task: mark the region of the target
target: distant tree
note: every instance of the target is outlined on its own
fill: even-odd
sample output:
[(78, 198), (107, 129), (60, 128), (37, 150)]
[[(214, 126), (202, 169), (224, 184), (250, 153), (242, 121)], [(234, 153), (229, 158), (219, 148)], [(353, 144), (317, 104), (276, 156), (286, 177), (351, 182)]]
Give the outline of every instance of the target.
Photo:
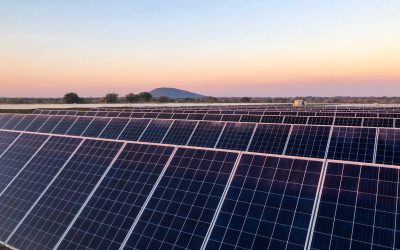
[(152, 100), (153, 97), (151, 93), (147, 92), (142, 92), (138, 94), (140, 101), (144, 102), (148, 102)]
[(131, 93), (130, 93), (126, 95), (125, 98), (128, 103), (132, 103), (139, 102), (140, 98), (138, 95)]
[(73, 92), (65, 94), (64, 98), (63, 96), (63, 101), (68, 104), (82, 103), (81, 102), (83, 101), (82, 98), (81, 98), (75, 93), (71, 93)]
[(114, 93), (109, 93), (104, 97), (104, 101), (107, 103), (117, 103), (118, 101), (118, 94)]
[(171, 99), (169, 97), (165, 96), (161, 96), (158, 98), (158, 102), (162, 103), (166, 103), (171, 101)]
[(240, 102), (245, 103), (247, 103), (251, 101), (252, 100), (248, 97), (242, 97), (240, 100)]

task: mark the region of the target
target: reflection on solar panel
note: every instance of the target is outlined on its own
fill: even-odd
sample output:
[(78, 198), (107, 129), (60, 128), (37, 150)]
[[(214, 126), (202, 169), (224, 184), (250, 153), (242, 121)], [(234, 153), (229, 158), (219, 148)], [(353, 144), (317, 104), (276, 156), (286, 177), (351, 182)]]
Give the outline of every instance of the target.
[(50, 249), (54, 247), (74, 217), (112, 161), (121, 147), (121, 143), (102, 141), (89, 140), (84, 143), (46, 191), (39, 199), (34, 207), (14, 230), (7, 242), (15, 247), (23, 249)]
[(176, 120), (173, 124), (162, 142), (163, 143), (181, 145), (186, 145), (188, 141), (196, 126), (197, 122), (193, 121), (185, 121)]
[(140, 139), (140, 141), (149, 142), (156, 142), (160, 143), (168, 131), (171, 126), (173, 121), (169, 120), (152, 120)]
[(57, 137), (53, 137), (48, 140), (43, 147), (28, 164), (24, 169), (10, 184), (4, 192), (0, 196), (0, 240), (4, 242), (15, 227), (42, 192), (56, 174), (71, 155), (78, 145), (81, 140), (79, 139)]
[(216, 122), (207, 122), (203, 121), (205, 122), (199, 122), (188, 144), (188, 145), (192, 146), (205, 147), (213, 148), (215, 145), (222, 130), (224, 126), (224, 123)]
[(352, 118), (340, 117), (336, 117), (335, 120), (335, 125), (346, 126), (361, 126), (362, 124), (362, 119), (360, 118)]
[(0, 128), (3, 128), (14, 115), (12, 114), (5, 114), (1, 117), (0, 118)]
[(41, 115), (39, 116), (37, 116), (34, 120), (26, 129), (26, 131), (37, 132), (49, 118), (49, 116), (45, 116)]
[(255, 127), (255, 124), (245, 123), (227, 123), (222, 134), (218, 143), (217, 148), (229, 149), (236, 150), (246, 150), (247, 147), (249, 143)]
[(143, 132), (146, 128), (150, 121), (150, 119), (131, 119), (123, 131), (118, 139), (123, 140), (133, 141), (137, 141), (139, 139)]
[(115, 164), (108, 173), (92, 197), (87, 205), (66, 235), (65, 239), (60, 243), (59, 249), (71, 249), (75, 248), (98, 249), (118, 249), (123, 241), (146, 199), (156, 182), (172, 152), (173, 148), (169, 147), (134, 144), (127, 144)]
[(0, 157), (15, 140), (20, 134), (15, 132), (10, 132), (0, 131)]
[(168, 249), (172, 248), (191, 249), (199, 249), (205, 237), (233, 167), (235, 161), (237, 157), (236, 153), (219, 152), (202, 150), (186, 149), (180, 148), (177, 151), (144, 211), (127, 242), (125, 249)]
[(392, 129), (379, 129), (378, 141), (377, 148), (376, 159), (376, 163), (386, 164), (393, 165), (400, 165), (400, 130)]
[(320, 175), (322, 163), (309, 161), (250, 155), (243, 155), (216, 222), (207, 245), (207, 249), (303, 249), (305, 243)]
[(17, 126), (19, 122), (23, 119), (24, 116), (18, 115), (14, 115), (3, 127), (3, 129), (7, 129), (11, 130), (12, 129), (16, 126)]
[(78, 118), (77, 117), (69, 116), (65, 116), (58, 124), (51, 133), (56, 134), (65, 134), (75, 122)]
[(91, 117), (79, 117), (76, 121), (70, 128), (66, 133), (68, 135), (73, 135), (80, 136), (86, 129), (92, 121), (94, 119)]
[(397, 206), (398, 200), (399, 178), (398, 169), (369, 166), (362, 166), (333, 163), (328, 165), (312, 242), (312, 249), (399, 249), (397, 222), (399, 212)]
[(277, 154), (282, 154), (285, 146), (286, 141), (288, 137), (290, 129), (290, 125), (283, 125), (263, 124), (259, 124), (257, 127), (249, 148), (249, 151), (255, 152)]
[(101, 133), (99, 137), (101, 138), (114, 139), (118, 139), (119, 136), (127, 125), (129, 121), (129, 119), (123, 118), (119, 119), (115, 119), (115, 118), (111, 120), (106, 127)]
[(394, 127), (393, 119), (383, 118), (364, 118), (363, 125), (365, 127)]
[(307, 124), (324, 125), (332, 125), (333, 123), (333, 117), (309, 117), (308, 122)]
[(330, 131), (330, 127), (326, 126), (304, 126), (294, 125), (292, 130), (287, 148), (285, 153), (289, 155), (308, 157), (320, 158), (324, 158), (328, 141)]
[(369, 128), (335, 127), (333, 130), (331, 138), (330, 146), (328, 154), (328, 158), (333, 159), (354, 161), (363, 162), (373, 162), (376, 128)]
[(282, 123), (284, 118), (284, 116), (263, 116), (261, 120), (262, 123)]
[(23, 117), (20, 122), (16, 125), (15, 125), (13, 129), (15, 130), (24, 131), (33, 121), (36, 117), (37, 116), (33, 116), (27, 115)]
[(99, 136), (105, 128), (109, 122), (111, 120), (108, 118), (97, 118), (93, 120), (87, 128), (82, 135), (82, 136), (91, 137), (95, 137), (95, 138)]

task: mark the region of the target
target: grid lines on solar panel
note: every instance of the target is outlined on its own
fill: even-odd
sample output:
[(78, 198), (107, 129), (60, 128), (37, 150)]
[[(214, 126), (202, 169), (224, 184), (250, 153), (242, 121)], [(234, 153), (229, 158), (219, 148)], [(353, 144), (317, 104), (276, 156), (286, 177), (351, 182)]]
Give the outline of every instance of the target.
[(379, 131), (377, 148), (376, 155), (376, 163), (386, 164), (393, 165), (400, 165), (400, 129), (386, 129), (380, 128)]
[(148, 125), (150, 121), (150, 119), (131, 119), (125, 128), (120, 135), (118, 139), (122, 140), (133, 141), (137, 141), (144, 131)]
[(24, 131), (33, 121), (36, 117), (37, 116), (31, 115), (28, 115), (24, 116), (20, 122), (15, 126), (14, 126), (13, 130), (15, 130)]
[(336, 117), (334, 123), (334, 125), (345, 126), (362, 126), (362, 118), (354, 118), (340, 117)]
[(216, 121), (220, 121), (222, 119), (222, 115), (214, 114), (206, 114), (203, 119), (203, 120)]
[(3, 114), (0, 118), (0, 128), (3, 128), (14, 115), (12, 114)]
[(62, 118), (62, 119), (51, 132), (53, 134), (65, 134), (71, 127), (76, 121), (79, 118), (77, 117), (70, 116), (66, 116)]
[(20, 133), (15, 132), (1, 131), (0, 132), (0, 156), (5, 151), (20, 134)]
[(240, 121), (241, 122), (256, 122), (256, 123), (260, 122), (261, 118), (261, 116), (257, 115), (259, 116), (255, 115), (242, 115)]
[(263, 116), (261, 120), (262, 123), (282, 123), (284, 118), (284, 116)]
[(37, 151), (47, 138), (47, 136), (41, 135), (23, 134), (18, 138), (8, 150), (4, 153), (0, 159), (0, 191), (1, 193), (4, 189), (29, 160)]
[(4, 242), (35, 201), (43, 191), (80, 143), (81, 139), (58, 137), (51, 137), (24, 169), (5, 190), (0, 197), (0, 240)]
[(39, 115), (34, 119), (32, 123), (30, 123), (28, 127), (27, 127), (25, 131), (36, 132), (42, 127), (49, 118), (49, 116)]
[(171, 120), (152, 120), (139, 140), (145, 142), (154, 142), (161, 143), (162, 140), (168, 131), (173, 121)]
[(121, 147), (122, 143), (106, 141), (86, 140), (41, 197), (33, 208), (8, 240), (8, 244), (21, 249), (50, 249), (54, 247), (86, 199)]
[(332, 133), (328, 154), (328, 159), (346, 160), (360, 162), (373, 162), (373, 157), (375, 145), (375, 138), (376, 128), (365, 128), (343, 127), (334, 127)]
[(308, 122), (307, 124), (324, 125), (333, 125), (333, 117), (309, 117)]
[(224, 123), (218, 122), (201, 121), (196, 128), (188, 144), (188, 145), (193, 146), (204, 147), (208, 147), (213, 148), (215, 145), (222, 130), (224, 126)]
[(19, 124), (24, 117), (23, 115), (19, 115), (17, 114), (13, 116), (3, 127), (3, 129), (7, 129), (10, 130), (15, 129), (13, 128)]
[(397, 223), (398, 213), (397, 205), (398, 201), (398, 196), (399, 176), (398, 169), (372, 166), (363, 166), (334, 163), (329, 163), (327, 169), (312, 241), (312, 249), (319, 249), (391, 249), (400, 247), (394, 245), (397, 231), (395, 227)]
[(387, 118), (364, 118), (363, 121), (363, 126), (366, 127), (386, 127), (393, 128), (394, 124), (393, 119)]
[(286, 116), (283, 123), (292, 124), (307, 124), (308, 117), (298, 116)]
[(109, 122), (110, 120), (110, 118), (98, 118), (98, 117), (94, 119), (93, 120), (87, 128), (83, 133), (82, 136), (91, 137), (93, 137), (97, 138), (102, 132)]
[(127, 125), (129, 121), (129, 119), (125, 118), (121, 118), (115, 119), (114, 117), (108, 124), (99, 137), (101, 138), (112, 139), (118, 139), (119, 136)]
[(169, 130), (162, 143), (172, 144), (179, 145), (186, 145), (189, 139), (189, 138), (196, 126), (197, 122), (193, 121), (185, 121), (176, 120), (173, 124)]
[(180, 148), (178, 149), (149, 202), (127, 242), (125, 249), (199, 249), (201, 246), (215, 212), (232, 170), (238, 154), (234, 153), (189, 149)]
[(261, 124), (259, 124), (256, 129), (255, 133), (250, 144), (249, 151), (256, 152), (276, 154), (282, 154), (285, 146), (286, 141), (288, 137), (290, 129), (290, 125)]
[(249, 143), (255, 127), (255, 124), (245, 123), (227, 123), (221, 136), (218, 143), (217, 148), (229, 149), (236, 150), (246, 150), (247, 147)]
[(80, 136), (86, 129), (92, 121), (92, 120), (96, 118), (90, 117), (79, 117), (76, 121), (65, 134), (70, 135)]
[(322, 166), (322, 162), (284, 158), (268, 157), (248, 154), (244, 154), (239, 164), (216, 222), (207, 245), (207, 249), (304, 249), (308, 229)]
[(169, 158), (173, 150), (172, 147), (157, 146), (138, 144), (127, 144), (118, 159), (108, 173), (78, 218), (73, 225), (60, 245), (58, 249), (70, 249), (74, 248), (85, 249), (118, 249), (123, 241), (146, 199), (152, 189)]
[(186, 119), (193, 120), (203, 120), (205, 115), (203, 114), (189, 114), (188, 118)]
[(236, 122), (240, 121), (241, 117), (241, 115), (232, 115), (226, 114), (228, 115), (223, 115), (221, 121), (238, 121)]
[(47, 120), (40, 128), (37, 132), (46, 133), (51, 133), (52, 131), (57, 125), (61, 121), (62, 117), (60, 116), (50, 116)]
[(327, 126), (302, 126), (294, 125), (291, 133), (285, 154), (290, 155), (308, 157), (320, 158), (324, 158), (328, 141), (329, 136), (331, 127)]

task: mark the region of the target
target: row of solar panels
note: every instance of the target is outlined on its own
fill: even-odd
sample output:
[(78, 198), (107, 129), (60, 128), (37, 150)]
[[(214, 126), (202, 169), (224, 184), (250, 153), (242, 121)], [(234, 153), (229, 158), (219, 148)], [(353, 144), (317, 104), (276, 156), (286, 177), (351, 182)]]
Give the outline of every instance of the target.
[(400, 129), (394, 129), (324, 126), (292, 125), (249, 123), (195, 121), (175, 120), (143, 119), (110, 118), (62, 116), (43, 116), (29, 115), (23, 116), (17, 115), (10, 119), (0, 118), (0, 128), (10, 130), (37, 132), (88, 137), (169, 144), (256, 152), (318, 158), (324, 158), (327, 147), (330, 147), (327, 155), (329, 159), (396, 165), (400, 164)]
[(207, 114), (183, 114), (179, 113), (175, 114), (169, 113), (138, 113), (116, 112), (98, 112), (66, 111), (61, 111), (57, 112), (53, 112), (50, 114), (41, 114), (44, 115), (58, 115), (62, 116), (66, 115), (75, 116), (104, 117), (144, 118), (172, 119), (189, 120), (225, 121), (246, 122), (276, 123), (295, 124), (327, 125), (350, 126), (377, 127), (400, 127), (400, 119), (390, 118), (371, 118), (367, 117), (363, 118), (343, 117), (304, 116), (278, 116), (244, 115), (229, 115)]
[(244, 249), (360, 249), (400, 249), (399, 225), (400, 209), (398, 196), (399, 188), (399, 168), (374, 165), (351, 165), (335, 162), (326, 165), (320, 160), (282, 157), (206, 149), (130, 143), (115, 141), (0, 131), (0, 241), (20, 249)]
[(252, 115), (261, 117), (262, 116), (290, 116), (313, 117), (358, 117), (362, 118), (364, 117), (387, 118), (400, 118), (400, 112), (394, 113), (367, 113), (363, 112), (359, 113), (353, 112), (310, 112), (278, 111), (222, 111), (202, 110), (198, 110), (190, 112), (185, 110), (181, 111), (174, 111), (168, 110), (164, 111), (160, 110), (132, 110), (134, 111), (123, 110), (93, 111), (95, 110), (87, 111), (63, 110), (35, 110), (33, 114), (58, 115), (74, 115), (97, 116), (105, 116), (116, 117), (121, 116), (128, 117), (153, 116), (158, 114), (163, 116), (184, 115), (188, 116), (193, 115), (214, 115), (217, 117), (224, 117), (221, 115), (227, 115), (228, 117), (231, 115), (241, 116)]

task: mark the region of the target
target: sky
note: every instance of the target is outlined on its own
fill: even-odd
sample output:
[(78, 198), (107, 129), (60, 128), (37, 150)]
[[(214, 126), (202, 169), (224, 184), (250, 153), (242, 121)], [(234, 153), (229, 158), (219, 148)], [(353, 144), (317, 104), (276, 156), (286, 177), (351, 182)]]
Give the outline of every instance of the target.
[(259, 0), (205, 0), (199, 1), (177, 0), (131, 0), (127, 1), (77, 0), (15, 0), (9, 1), (3, 0), (0, 4), (0, 96), (15, 97), (59, 97), (68, 92), (75, 92), (83, 96), (102, 96), (109, 92), (115, 92), (121, 95), (151, 90), (157, 87), (174, 87), (212, 96), (365, 96), (400, 96), (400, 0), (281, 0), (277, 1)]

